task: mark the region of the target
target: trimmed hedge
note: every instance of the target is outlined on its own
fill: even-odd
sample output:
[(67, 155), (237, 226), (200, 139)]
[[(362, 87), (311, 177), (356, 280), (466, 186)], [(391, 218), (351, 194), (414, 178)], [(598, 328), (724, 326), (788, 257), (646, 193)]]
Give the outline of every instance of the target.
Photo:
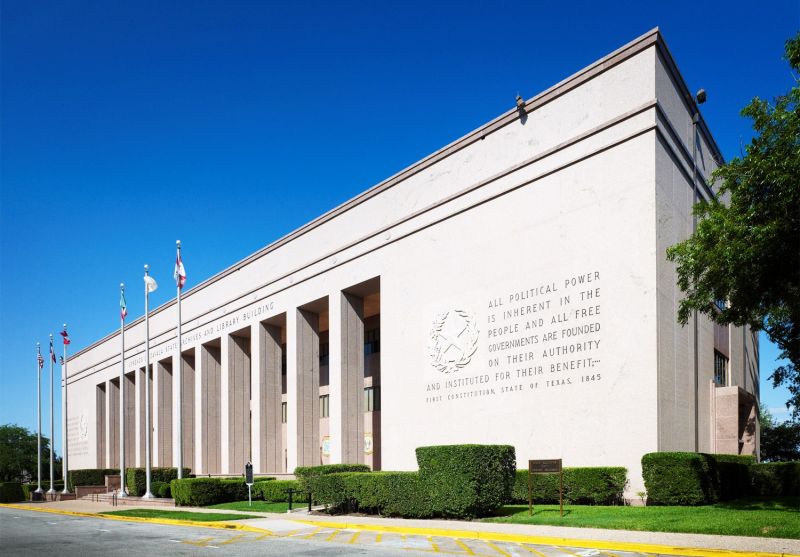
[(330, 506), (332, 512), (361, 512), (410, 518), (428, 518), (437, 514), (417, 472), (352, 472), (324, 475), (315, 480), (318, 491), (313, 494), (316, 501)]
[(660, 452), (645, 454), (642, 458), (642, 472), (647, 494), (647, 505), (701, 505), (713, 500), (714, 491), (711, 485), (711, 478), (708, 459), (703, 455), (698, 453), (678, 452)]
[(752, 485), (750, 491), (753, 495), (766, 496), (800, 496), (800, 462), (782, 462), (754, 464), (750, 466), (750, 473)]
[[(126, 483), (129, 495), (140, 496), (144, 495), (146, 487), (146, 475), (145, 468), (130, 468), (126, 470)], [(153, 489), (153, 483), (158, 482), (168, 483), (177, 478), (177, 468), (167, 468), (155, 467), (151, 469), (151, 494), (156, 495)], [(183, 468), (183, 474), (184, 478), (188, 477), (190, 470), (189, 468)]]
[[(291, 488), (297, 490), (302, 489), (299, 481), (295, 480), (275, 480), (275, 478), (268, 478), (272, 481), (256, 481), (253, 486), (252, 494), (255, 499), (260, 499), (271, 502), (288, 502), (288, 497), (286, 490)], [(293, 494), (293, 501), (300, 502), (307, 502), (308, 500), (306, 491)]]
[(506, 445), (448, 445), (416, 448), (416, 453), (419, 469), (419, 477), (423, 488), (430, 500), (431, 507), (438, 515), (446, 517), (469, 518), (491, 514), (498, 509), (510, 498), (515, 476), (516, 464), (514, 447)]
[[(246, 500), (248, 496), (247, 486), (243, 478), (239, 479), (201, 478), (172, 479), (169, 488), (177, 506), (206, 506), (221, 503)], [(252, 493), (254, 499), (258, 500), (263, 485), (274, 484), (275, 480), (260, 480), (254, 483)]]
[(0, 503), (11, 503), (20, 502), (25, 500), (21, 482), (2, 482), (0, 485)]
[(681, 452), (648, 453), (642, 457), (642, 467), (647, 495), (648, 505), (701, 505), (739, 498), (750, 494), (750, 471), (755, 459), (751, 456), (723, 455)]
[(750, 468), (755, 462), (755, 456), (726, 455), (722, 454), (703, 454), (709, 461), (709, 468), (712, 475), (711, 487), (717, 492), (714, 502), (731, 500), (748, 496), (750, 492)]
[(105, 485), (105, 475), (119, 475), (120, 469), (79, 469), (68, 471), (71, 486), (96, 486)]
[[(627, 481), (627, 470), (623, 467), (582, 467), (578, 468), (564, 468), (564, 502), (570, 504), (611, 505), (623, 503), (623, 494)], [(533, 481), (534, 494), (534, 501), (538, 503), (555, 504), (559, 503), (559, 474), (536, 474)], [(509, 501), (518, 504), (528, 504), (528, 470), (517, 470), (511, 497)]]

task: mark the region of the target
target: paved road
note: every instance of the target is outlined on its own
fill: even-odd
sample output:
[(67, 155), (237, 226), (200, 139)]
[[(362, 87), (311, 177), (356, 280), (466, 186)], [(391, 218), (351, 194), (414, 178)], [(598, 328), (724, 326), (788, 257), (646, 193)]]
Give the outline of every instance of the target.
[[(178, 555), (209, 555), (262, 556), (318, 556), (367, 555), (378, 557), (393, 556), (400, 553), (396, 548), (325, 542), (324, 540), (268, 536), (261, 536), (255, 533), (118, 521), (0, 508), (0, 556), (37, 556), (48, 555), (89, 557), (118, 555), (155, 557)], [(403, 555), (430, 555), (426, 553), (402, 551)]]
[[(367, 555), (377, 557), (401, 555), (405, 557), (418, 556), (430, 557), (432, 553), (483, 557), (639, 557), (645, 554), (617, 550), (591, 549), (561, 545), (551, 545), (407, 534), (379, 530), (348, 528), (335, 528), (325, 524), (274, 517), (237, 521), (248, 526), (249, 530), (229, 530), (113, 520), (0, 507), (0, 555), (33, 555), (40, 557), (45, 552), (60, 556), (88, 557), (114, 555), (157, 557), (176, 555), (231, 555), (238, 556)], [(681, 554), (696, 555), (695, 549)], [(609, 547), (620, 546), (609, 541)], [(604, 541), (593, 547), (603, 547)], [(715, 554), (707, 551), (701, 555)]]

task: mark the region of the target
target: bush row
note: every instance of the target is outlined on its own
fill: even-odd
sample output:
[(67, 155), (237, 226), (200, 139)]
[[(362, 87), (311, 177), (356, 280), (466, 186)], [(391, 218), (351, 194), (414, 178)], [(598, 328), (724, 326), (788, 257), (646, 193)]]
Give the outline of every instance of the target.
[(437, 515), (433, 502), (425, 488), (418, 472), (352, 472), (350, 473), (338, 473), (319, 477), (315, 484), (317, 490), (313, 494), (315, 501), (329, 505), (329, 509), (334, 512), (361, 512), (411, 518), (427, 518)]
[(96, 486), (105, 485), (105, 475), (117, 475), (120, 473), (119, 469), (110, 468), (108, 469), (78, 469), (69, 471), (70, 486)]
[[(126, 483), (129, 494), (133, 496), (141, 496), (145, 494), (146, 486), (146, 473), (145, 468), (128, 468), (126, 471)], [(155, 467), (151, 469), (151, 494), (156, 495), (152, 485), (156, 482), (169, 484), (172, 480), (177, 478), (177, 468), (167, 468)], [(183, 478), (189, 477), (190, 472), (190, 468), (183, 468)]]
[(800, 462), (755, 464), (753, 456), (721, 455), (681, 452), (667, 453), (648, 453), (642, 457), (642, 470), (649, 505), (702, 505), (754, 495), (767, 496), (800, 495)]
[[(587, 467), (583, 468), (563, 468), (563, 492), (564, 502), (570, 504), (610, 505), (623, 503), (623, 493), (627, 483), (627, 470), (623, 467)], [(559, 500), (559, 489), (560, 479), (558, 474), (536, 474), (533, 479), (533, 497), (535, 503), (557, 504)], [(510, 502), (518, 504), (527, 504), (529, 499), (528, 488), (528, 470), (517, 470)]]
[[(230, 479), (216, 478), (199, 478), (174, 479), (169, 483), (169, 488), (177, 506), (205, 506), (222, 503), (246, 500), (248, 496), (247, 485), (243, 478)], [(255, 500), (263, 499), (265, 493), (273, 494), (268, 488), (279, 482), (270, 479), (256, 479), (252, 489), (252, 495)]]
[[(253, 488), (253, 498), (271, 502), (288, 502), (288, 497), (287, 490), (290, 489), (298, 490), (302, 489), (299, 481), (295, 480), (276, 480), (273, 478), (268, 478), (269, 481), (263, 481), (257, 478)], [(293, 494), (293, 502), (308, 502), (307, 494), (304, 490)]]
[(0, 482), (0, 503), (9, 503), (20, 502), (25, 500), (21, 482)]
[(416, 454), (420, 472), (372, 472), (355, 470), (343, 472), (327, 469), (296, 472), (299, 476), (303, 487), (310, 490), (315, 501), (328, 505), (333, 512), (360, 511), (413, 518), (434, 517), (469, 518), (491, 514), (510, 498), (514, 482), (515, 456), (513, 447), (498, 445), (453, 445), (417, 448)]
[(782, 462), (755, 464), (750, 467), (750, 475), (751, 481), (750, 494), (761, 496), (800, 496), (800, 462)]
[(302, 485), (306, 486), (305, 482), (307, 479), (329, 474), (351, 472), (371, 472), (370, 467), (364, 464), (331, 464), (327, 465), (323, 465), (307, 467), (295, 467), (294, 474), (297, 479), (301, 481)]

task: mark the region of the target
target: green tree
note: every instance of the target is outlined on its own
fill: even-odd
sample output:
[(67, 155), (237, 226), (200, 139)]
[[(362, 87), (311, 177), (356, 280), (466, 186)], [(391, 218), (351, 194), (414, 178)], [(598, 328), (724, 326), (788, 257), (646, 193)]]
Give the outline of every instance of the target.
[[(25, 481), (29, 479), (35, 482), (37, 473), (37, 437), (36, 433), (15, 424), (0, 425), (0, 481)], [(42, 478), (45, 489), (49, 484), (49, 439), (42, 435)], [(56, 456), (54, 461), (56, 478), (60, 478), (60, 459)]]
[(760, 423), (760, 437), (761, 461), (774, 462), (800, 460), (800, 422), (788, 420), (778, 424), (769, 411), (763, 405), (759, 407)]
[[(742, 111), (742, 115), (752, 120), (755, 133), (743, 156), (735, 158), (715, 171), (712, 177), (714, 188), (718, 186), (716, 199), (696, 204), (693, 211), (698, 218), (696, 230), (690, 238), (668, 249), (667, 257), (677, 264), (678, 284), (685, 294), (679, 308), (678, 319), (684, 325), (693, 311), (697, 311), (722, 324), (747, 325), (765, 332), (781, 351), (781, 356), (789, 362), (776, 369), (770, 377), (775, 386), (786, 385), (791, 396), (787, 404), (794, 418), (800, 417), (800, 85), (795, 73), (794, 85), (788, 93), (769, 102), (756, 97)], [(786, 57), (795, 72), (800, 70), (800, 32), (786, 43)], [(720, 312), (715, 305), (715, 300), (728, 300), (728, 306)]]

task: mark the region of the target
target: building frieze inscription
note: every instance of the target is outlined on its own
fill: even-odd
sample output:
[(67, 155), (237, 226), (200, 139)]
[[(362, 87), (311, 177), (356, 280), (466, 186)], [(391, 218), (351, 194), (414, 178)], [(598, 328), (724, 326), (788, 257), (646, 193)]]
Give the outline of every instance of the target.
[[(601, 368), (601, 276), (599, 271), (591, 270), (520, 290), (500, 293), (487, 300), (477, 318), (465, 309), (450, 310), (435, 316), (428, 345), (431, 367), (441, 375), (434, 379), (429, 375), (425, 385), (425, 401), (430, 404), (484, 397), (524, 396), (543, 391), (572, 389), (577, 385), (592, 385), (604, 381), (605, 374)], [(474, 354), (469, 365), (445, 365), (464, 361), (462, 354)], [(477, 333), (469, 327), (473, 321), (479, 322)], [(450, 332), (442, 332), (450, 325)]]
[[(224, 333), (238, 327), (242, 327), (252, 322), (256, 318), (271, 312), (275, 309), (275, 301), (268, 301), (261, 304), (241, 309), (234, 313), (226, 316), (213, 323), (204, 326), (193, 332), (182, 336), (182, 348), (201, 342), (218, 338)], [(172, 340), (151, 349), (150, 354), (151, 363), (162, 356), (176, 352), (176, 340)], [(146, 356), (142, 353), (134, 357), (126, 359), (125, 368), (144, 366)]]

